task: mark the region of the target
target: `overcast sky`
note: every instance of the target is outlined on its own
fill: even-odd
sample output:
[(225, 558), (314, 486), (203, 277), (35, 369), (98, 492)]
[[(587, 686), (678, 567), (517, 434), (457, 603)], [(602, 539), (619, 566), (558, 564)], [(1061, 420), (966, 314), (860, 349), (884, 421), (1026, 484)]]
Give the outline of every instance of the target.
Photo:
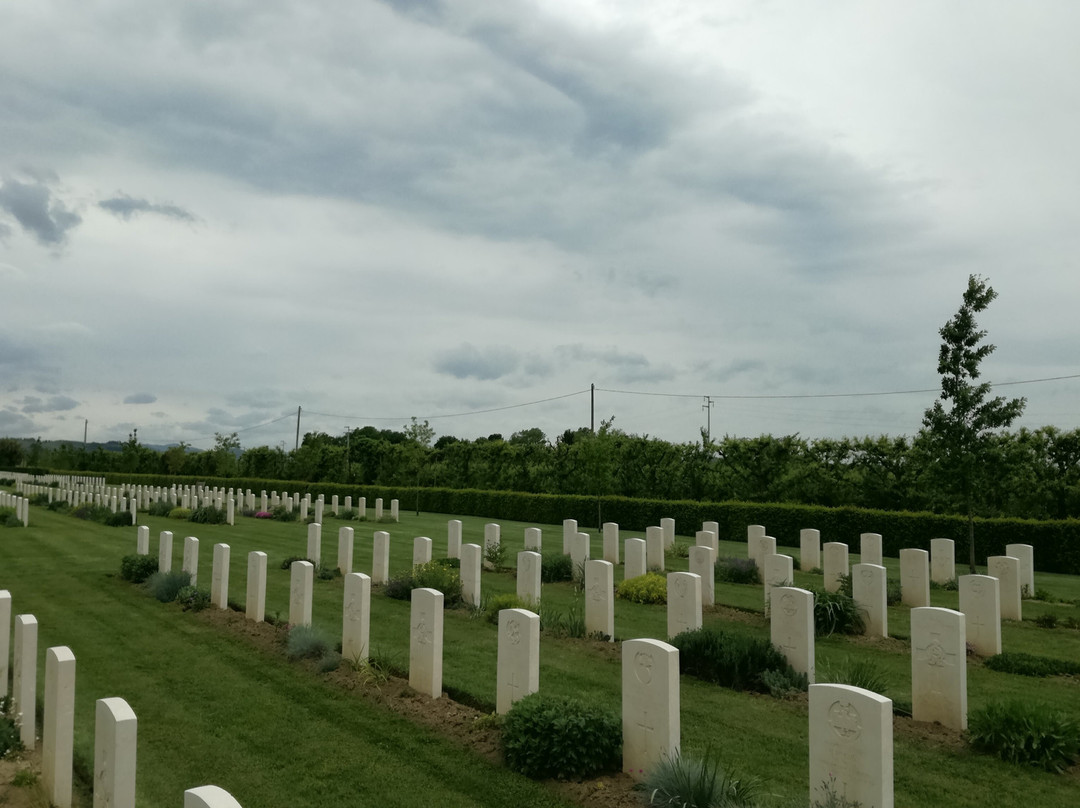
[[(136, 427), (141, 442), (212, 445), (214, 432), (238, 432), (244, 446), (294, 444), (297, 406), (303, 407), (301, 429), (335, 433), (367, 424), (399, 430), (412, 416), (429, 419), (437, 433), (469, 438), (539, 426), (550, 436), (590, 423), (590, 384), (596, 384), (595, 416), (629, 432), (685, 442), (698, 439), (710, 395), (712, 435), (913, 435), (935, 392), (866, 397), (819, 396), (937, 389), (938, 328), (957, 310), (970, 273), (985, 275), (1000, 296), (980, 320), (998, 350), (983, 364), (985, 380), (1007, 382), (1080, 375), (1080, 148), (1080, 5), (1075, 2), (930, 2), (573, 0), (511, 1), (37, 0), (4, 4), (0, 36), (0, 435), (82, 440), (124, 439)], [(1080, 377), (998, 388), (1029, 401), (1021, 426), (1079, 426)]]

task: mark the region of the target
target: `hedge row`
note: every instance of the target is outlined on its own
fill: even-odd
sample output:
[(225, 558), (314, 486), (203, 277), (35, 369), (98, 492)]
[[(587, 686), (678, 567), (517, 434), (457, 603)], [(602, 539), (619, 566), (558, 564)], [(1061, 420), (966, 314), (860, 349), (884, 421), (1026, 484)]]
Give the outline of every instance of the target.
[[(582, 527), (597, 528), (603, 521), (617, 522), (623, 529), (641, 531), (665, 517), (674, 518), (679, 533), (692, 536), (705, 520), (719, 522), (720, 540), (745, 541), (747, 524), (763, 524), (782, 546), (798, 546), (800, 529), (817, 528), (823, 542), (841, 541), (857, 549), (861, 532), (881, 533), (884, 556), (897, 558), (901, 548), (929, 549), (931, 538), (950, 538), (956, 542), (958, 563), (967, 560), (967, 520), (959, 516), (783, 504), (727, 502), (722, 503), (518, 493), (505, 491), (402, 487), (381, 487), (243, 478), (189, 478), (111, 473), (106, 476), (109, 484), (125, 483), (164, 486), (200, 483), (210, 486), (281, 492), (287, 490), (341, 498), (366, 496), (370, 507), (380, 496), (388, 506), (390, 500), (397, 498), (403, 511), (417, 508), (426, 512), (467, 515), (543, 524), (559, 524), (565, 519), (576, 519)], [(1004, 554), (1007, 543), (1032, 544), (1037, 570), (1080, 575), (1080, 520), (1046, 521), (998, 519), (975, 519), (977, 563), (984, 564), (987, 556)]]

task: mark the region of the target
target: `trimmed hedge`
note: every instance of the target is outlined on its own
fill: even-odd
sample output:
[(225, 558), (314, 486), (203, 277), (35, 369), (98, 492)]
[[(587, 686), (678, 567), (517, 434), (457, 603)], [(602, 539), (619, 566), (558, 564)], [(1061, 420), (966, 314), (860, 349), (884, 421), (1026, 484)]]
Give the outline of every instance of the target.
[[(721, 540), (745, 542), (748, 524), (764, 524), (781, 546), (799, 546), (799, 529), (814, 528), (820, 530), (823, 541), (842, 541), (856, 548), (862, 532), (877, 532), (883, 535), (883, 555), (896, 558), (901, 548), (929, 549), (931, 538), (950, 538), (956, 542), (958, 560), (967, 559), (967, 520), (961, 516), (785, 504), (726, 502), (722, 503), (603, 497), (598, 504), (602, 520), (618, 523), (622, 529), (641, 531), (665, 517), (674, 518), (678, 532), (692, 537), (704, 521), (718, 521)], [(420, 488), (419, 508), (427, 512), (476, 516), (543, 524), (561, 524), (564, 519), (575, 519), (585, 527), (597, 523), (598, 501), (594, 496), (535, 494), (505, 491)], [(1007, 543), (1032, 544), (1037, 570), (1080, 575), (1080, 520), (1041, 521), (1008, 519), (975, 519), (977, 562), (984, 565), (987, 556), (1004, 554)], [(416, 507), (418, 490), (414, 487), (383, 487), (242, 478), (205, 478), (107, 473), (107, 484), (131, 483), (166, 487), (194, 483), (254, 490), (301, 491), (316, 495), (366, 497), (370, 507), (380, 496), (388, 507), (390, 499), (398, 499), (403, 509)]]

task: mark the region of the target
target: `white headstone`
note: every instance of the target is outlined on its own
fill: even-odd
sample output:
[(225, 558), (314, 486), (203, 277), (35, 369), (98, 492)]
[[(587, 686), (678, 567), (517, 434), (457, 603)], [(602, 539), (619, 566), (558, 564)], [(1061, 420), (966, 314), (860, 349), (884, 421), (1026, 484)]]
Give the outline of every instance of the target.
[(799, 567), (801, 571), (807, 571), (821, 567), (821, 554), (820, 531), (816, 529), (800, 529), (800, 563)]
[(539, 690), (539, 655), (540, 619), (538, 615), (525, 609), (504, 609), (498, 613), (497, 674), (496, 712), (501, 715), (507, 713), (515, 702)]
[(9, 667), (11, 634), (11, 596), (9, 590), (0, 590), (0, 697), (8, 696)]
[(1002, 619), (1013, 620), (1022, 620), (1022, 614), (1020, 564), (1019, 559), (1011, 556), (992, 556), (987, 559), (988, 575), (999, 579), (1000, 615)]
[(442, 689), (443, 633), (443, 593), (431, 588), (412, 589), (410, 613), (410, 642), (409, 685), (415, 690), (435, 698), (440, 698)]
[(190, 574), (190, 586), (197, 586), (198, 559), (199, 551), (199, 541), (197, 537), (190, 536), (185, 538), (182, 566), (182, 570)]
[(937, 538), (931, 539), (930, 560), (930, 571), (931, 581), (938, 584), (943, 584), (956, 579), (955, 562), (955, 543), (952, 539)]
[(45, 683), (42, 737), (42, 777), (45, 793), (50, 803), (58, 808), (70, 808), (72, 801), (72, 789), (75, 694), (75, 656), (67, 646), (47, 648), (45, 662)]
[(338, 541), (337, 567), (343, 575), (349, 575), (352, 571), (355, 534), (354, 528), (347, 526), (339, 527)]
[(793, 585), (793, 559), (789, 556), (773, 552), (764, 556), (764, 567), (762, 577), (764, 588), (764, 602), (767, 609), (771, 602), (771, 588), (778, 586), (786, 587)]
[(647, 567), (649, 571), (663, 571), (665, 564), (664, 542), (663, 531), (661, 527), (657, 526), (650, 526), (646, 528), (646, 557)]
[(829, 592), (838, 592), (841, 587), (840, 579), (849, 574), (848, 547), (845, 543), (829, 542), (823, 545), (824, 589)]
[(807, 675), (810, 685), (815, 682), (815, 650), (814, 595), (810, 591), (794, 587), (774, 587), (771, 591), (770, 618), (770, 638), (773, 645), (777, 647), (796, 671)]
[(719, 548), (717, 535), (714, 531), (702, 530), (695, 533), (695, 546), (705, 546), (710, 548), (713, 552), (714, 559), (717, 556)]
[(715, 551), (711, 546), (699, 544), (690, 548), (689, 553), (689, 571), (699, 576), (701, 580), (701, 587), (702, 605), (706, 607), (714, 605), (715, 601), (715, 562), (716, 558)]
[(542, 530), (539, 528), (526, 528), (524, 532), (524, 546), (525, 550), (533, 550), (540, 552), (542, 548)]
[(137, 544), (136, 553), (139, 555), (149, 555), (149, 527), (144, 525), (138, 527), (137, 534)]
[(981, 656), (992, 656), (1002, 653), (1000, 598), (999, 580), (993, 576), (975, 575), (965, 575), (958, 578), (959, 590), (959, 610), (964, 613), (967, 639), (975, 652)]
[(675, 541), (675, 519), (668, 517), (660, 519), (660, 526), (663, 532), (665, 549), (674, 545)]
[(346, 573), (344, 578), (342, 646), (342, 655), (345, 659), (355, 662), (368, 658), (369, 654), (371, 580), (369, 576), (359, 573)]
[(374, 517), (377, 522), (383, 518), (383, 502), (382, 498), (376, 498), (374, 508)]
[(678, 650), (667, 643), (653, 639), (626, 640), (622, 646), (622, 699), (623, 771), (640, 781), (661, 761), (678, 755), (680, 748), (680, 689)]
[(214, 544), (211, 584), (211, 603), (222, 609), (228, 609), (229, 572), (230, 560), (230, 545), (222, 543)]
[(541, 585), (542, 557), (540, 553), (526, 550), (518, 553), (517, 560), (517, 580), (516, 593), (518, 598), (527, 603), (538, 606), (540, 602), (541, 592)]
[(385, 531), (375, 531), (373, 535), (373, 557), (371, 578), (373, 584), (386, 584), (389, 579), (389, 552), (390, 534)]
[(307, 525), (307, 553), (306, 558), (317, 566), (321, 565), (321, 523), (315, 522)]
[[(706, 532), (710, 532), (714, 534), (718, 543), (720, 535), (719, 523), (716, 521), (703, 521), (702, 526), (702, 530)], [(717, 543), (714, 548), (719, 554), (719, 548)]]
[(584, 566), (590, 555), (590, 538), (588, 534), (583, 532), (579, 532), (570, 539), (570, 554), (573, 566), (573, 575), (576, 580), (580, 580), (584, 573)]
[(337, 516), (340, 515), (339, 498), (338, 494), (334, 494), (331, 498), (331, 508), (333, 515)]
[(137, 728), (137, 717), (124, 699), (115, 697), (97, 700), (95, 714), (95, 756), (93, 802), (94, 808), (135, 808)]
[(400, 521), (399, 499), (392, 499), (390, 505), (390, 516), (392, 521), (396, 522)]
[(813, 801), (822, 802), (828, 799), (827, 788), (850, 804), (857, 803), (867, 808), (894, 808), (892, 700), (864, 689), (842, 684), (812, 684), (809, 689), (810, 794)]
[(887, 572), (884, 566), (874, 564), (862, 563), (852, 566), (852, 596), (863, 615), (865, 634), (875, 637), (888, 637), (887, 587)]
[(912, 716), (915, 721), (937, 722), (958, 732), (967, 729), (967, 698), (965, 617), (963, 613), (945, 608), (920, 607), (911, 610), (912, 676)]
[(570, 540), (578, 531), (577, 519), (565, 519), (563, 522), (563, 555), (570, 555)]
[(882, 538), (881, 534), (875, 533), (864, 533), (860, 535), (860, 562), (866, 564), (872, 564), (880, 566), (883, 564), (882, 553)]
[(11, 712), (17, 725), (20, 729), (20, 740), (29, 750), (36, 746), (36, 695), (38, 623), (34, 615), (17, 615), (15, 619), (13, 656), (13, 676)]
[(469, 543), (462, 546), (460, 565), (460, 575), (462, 586), (462, 598), (465, 603), (472, 606), (479, 606), (481, 602), (481, 586), (482, 550), (480, 545)]
[(298, 560), (291, 563), (289, 611), (289, 623), (293, 626), (310, 626), (312, 617), (312, 597), (314, 566), (307, 560)]
[(247, 619), (257, 622), (263, 622), (265, 615), (266, 576), (267, 564), (267, 554), (260, 551), (253, 551), (248, 554), (247, 582), (245, 602)]
[(169, 531), (162, 531), (159, 535), (159, 571), (163, 573), (167, 573), (171, 571), (172, 557), (172, 544), (173, 534)]
[(241, 808), (240, 804), (225, 790), (215, 785), (206, 785), (191, 789), (185, 790), (183, 808)]
[(603, 556), (604, 560), (616, 565), (620, 564), (619, 543), (619, 527), (617, 523), (611, 522), (605, 522), (602, 527), (603, 545)]
[(610, 562), (602, 560), (587, 560), (584, 565), (585, 607), (585, 624), (586, 636), (599, 635), (614, 642), (614, 565)]
[(928, 607), (930, 603), (929, 572), (929, 554), (925, 550), (910, 548), (900, 550), (901, 592), (901, 599), (903, 604), (912, 607)]
[(667, 574), (667, 627), (668, 637), (674, 637), (683, 632), (699, 629), (702, 625), (701, 580), (699, 576), (688, 572), (676, 572)]
[(766, 536), (766, 528), (761, 525), (747, 525), (747, 557), (755, 561), (759, 570), (762, 569), (763, 560), (757, 554), (759, 551), (758, 539)]
[(448, 531), (447, 558), (460, 558), (462, 538), (462, 533), (463, 525), (461, 521), (456, 519), (448, 521)]
[(1005, 555), (1017, 558), (1020, 563), (1020, 579), (1022, 597), (1035, 598), (1035, 586), (1033, 556), (1033, 546), (1028, 544), (1017, 544), (1007, 544)]
[(487, 523), (484, 527), (484, 557), (483, 564), (485, 568), (493, 569), (495, 565), (487, 560), (488, 553), (492, 552), (492, 548), (498, 548), (501, 544), (501, 528), (499, 524), (495, 523)]
[(646, 540), (640, 539), (626, 539), (624, 546), (624, 579), (634, 578), (646, 574), (647, 568), (646, 562), (647, 556)]
[(432, 560), (432, 555), (433, 543), (430, 537), (414, 537), (413, 548), (413, 565), (426, 564)]

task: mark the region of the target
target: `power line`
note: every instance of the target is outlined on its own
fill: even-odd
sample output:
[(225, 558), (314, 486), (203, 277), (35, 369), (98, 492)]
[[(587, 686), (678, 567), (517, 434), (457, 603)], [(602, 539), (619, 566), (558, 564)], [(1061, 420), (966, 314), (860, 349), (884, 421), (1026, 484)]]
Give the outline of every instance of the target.
[(532, 401), (498, 407), (464, 412), (435, 415), (413, 416), (380, 417), (351, 415), (342, 415), (323, 413), (309, 410), (305, 411), (306, 414), (345, 420), (370, 421), (399, 421), (414, 417), (425, 420), (460, 417), (502, 411), (530, 406), (568, 398), (585, 394), (591, 391), (586, 389), (565, 394)]
[[(934, 393), (939, 392), (940, 388), (919, 389), (869, 392), (843, 393), (798, 394), (753, 395), (709, 395), (710, 399), (743, 400), (802, 399), (850, 398), (859, 397), (874, 397), (900, 395)], [(608, 389), (597, 387), (597, 391), (619, 394), (685, 398), (702, 398), (701, 394), (666, 393)], [(989, 384), (991, 388), (996, 387), (1021, 385), (1080, 378), (1080, 374), (1060, 376)]]

